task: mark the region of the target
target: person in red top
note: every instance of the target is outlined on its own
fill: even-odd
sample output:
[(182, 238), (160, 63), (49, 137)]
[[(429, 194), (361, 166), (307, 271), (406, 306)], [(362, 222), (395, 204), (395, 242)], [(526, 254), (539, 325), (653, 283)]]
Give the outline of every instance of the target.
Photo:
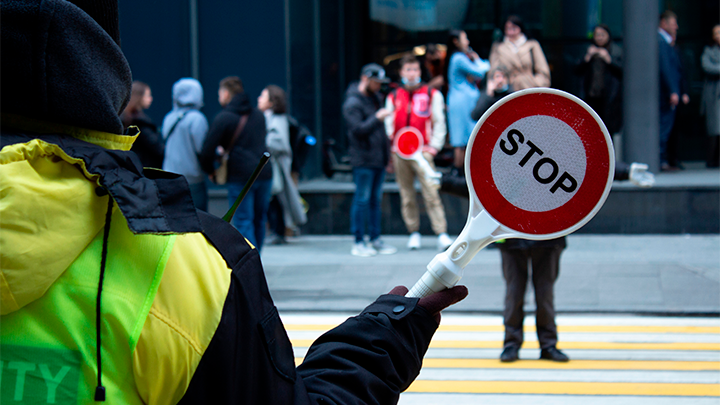
[[(386, 131), (391, 140), (405, 127), (412, 127), (420, 131), (424, 139), (423, 156), (434, 169), (433, 158), (444, 145), (447, 132), (444, 111), (444, 99), (440, 91), (429, 87), (420, 80), (421, 70), (419, 61), (412, 55), (407, 55), (400, 60), (400, 74), (403, 85), (391, 93), (386, 99), (386, 109), (392, 112), (385, 120)], [(447, 224), (443, 205), (438, 193), (437, 186), (429, 179), (425, 177), (421, 168), (417, 162), (403, 159), (393, 152), (392, 157), (397, 181), (400, 191), (402, 216), (410, 236), (407, 247), (412, 250), (421, 248), (420, 221), (414, 185), (415, 177), (419, 180), (424, 201), (433, 231), (438, 235), (437, 247), (442, 251), (453, 243), (447, 234)]]

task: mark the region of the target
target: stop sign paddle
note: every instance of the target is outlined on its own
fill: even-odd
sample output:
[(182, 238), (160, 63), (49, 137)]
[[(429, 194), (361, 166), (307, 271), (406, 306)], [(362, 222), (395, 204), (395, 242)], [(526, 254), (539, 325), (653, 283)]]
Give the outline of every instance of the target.
[(422, 155), (422, 151), (424, 144), (424, 140), (422, 135), (418, 129), (409, 126), (401, 128), (395, 135), (393, 142), (393, 151), (397, 153), (402, 159), (416, 161), (427, 179), (437, 186), (439, 186), (441, 174), (432, 169), (428, 162)]
[(510, 238), (541, 240), (557, 238), (576, 231), (591, 219), (601, 208), (611, 188), (614, 171), (614, 156), (611, 138), (602, 121), (594, 111), (581, 100), (563, 91), (545, 88), (538, 88), (519, 91), (505, 97), (492, 106), (476, 124), (466, 150), (465, 170), (470, 199), (470, 208), (466, 225), (458, 237), (446, 251), (440, 253), (428, 264), (426, 272), (406, 296), (422, 297), (455, 285), (461, 277), (463, 269), (480, 249), (498, 240)]

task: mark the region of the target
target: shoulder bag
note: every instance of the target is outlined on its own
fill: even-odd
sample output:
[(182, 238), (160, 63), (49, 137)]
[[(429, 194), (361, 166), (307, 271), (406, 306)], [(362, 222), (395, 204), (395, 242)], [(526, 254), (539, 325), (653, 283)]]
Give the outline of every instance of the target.
[(220, 157), (220, 163), (219, 167), (215, 171), (213, 176), (215, 184), (222, 185), (226, 184), (227, 180), (227, 167), (230, 153), (235, 143), (239, 136), (243, 131), (246, 124), (248, 120), (249, 114), (246, 114), (241, 116), (230, 143), (228, 147)]

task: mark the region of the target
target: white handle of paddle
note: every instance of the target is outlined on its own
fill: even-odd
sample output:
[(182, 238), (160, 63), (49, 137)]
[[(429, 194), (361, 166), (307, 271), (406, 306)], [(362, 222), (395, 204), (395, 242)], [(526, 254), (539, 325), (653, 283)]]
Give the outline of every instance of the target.
[(428, 180), (436, 186), (440, 186), (441, 173), (436, 172), (430, 165), (428, 161), (424, 157), (421, 152), (416, 152), (418, 153), (413, 154), (411, 159), (417, 163), (423, 171), (426, 178)]
[(483, 210), (478, 214), (470, 219), (461, 233), (447, 250), (436, 255), (428, 265), (425, 273), (405, 296), (421, 298), (454, 286), (460, 280), (464, 268), (481, 249), (496, 240), (493, 235), (500, 225)]

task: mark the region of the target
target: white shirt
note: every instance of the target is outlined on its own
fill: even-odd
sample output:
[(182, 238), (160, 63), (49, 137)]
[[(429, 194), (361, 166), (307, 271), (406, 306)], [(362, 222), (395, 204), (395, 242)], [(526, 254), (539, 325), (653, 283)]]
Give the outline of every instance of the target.
[(663, 29), (662, 28), (658, 28), (658, 32), (668, 44), (672, 44), (672, 36)]

